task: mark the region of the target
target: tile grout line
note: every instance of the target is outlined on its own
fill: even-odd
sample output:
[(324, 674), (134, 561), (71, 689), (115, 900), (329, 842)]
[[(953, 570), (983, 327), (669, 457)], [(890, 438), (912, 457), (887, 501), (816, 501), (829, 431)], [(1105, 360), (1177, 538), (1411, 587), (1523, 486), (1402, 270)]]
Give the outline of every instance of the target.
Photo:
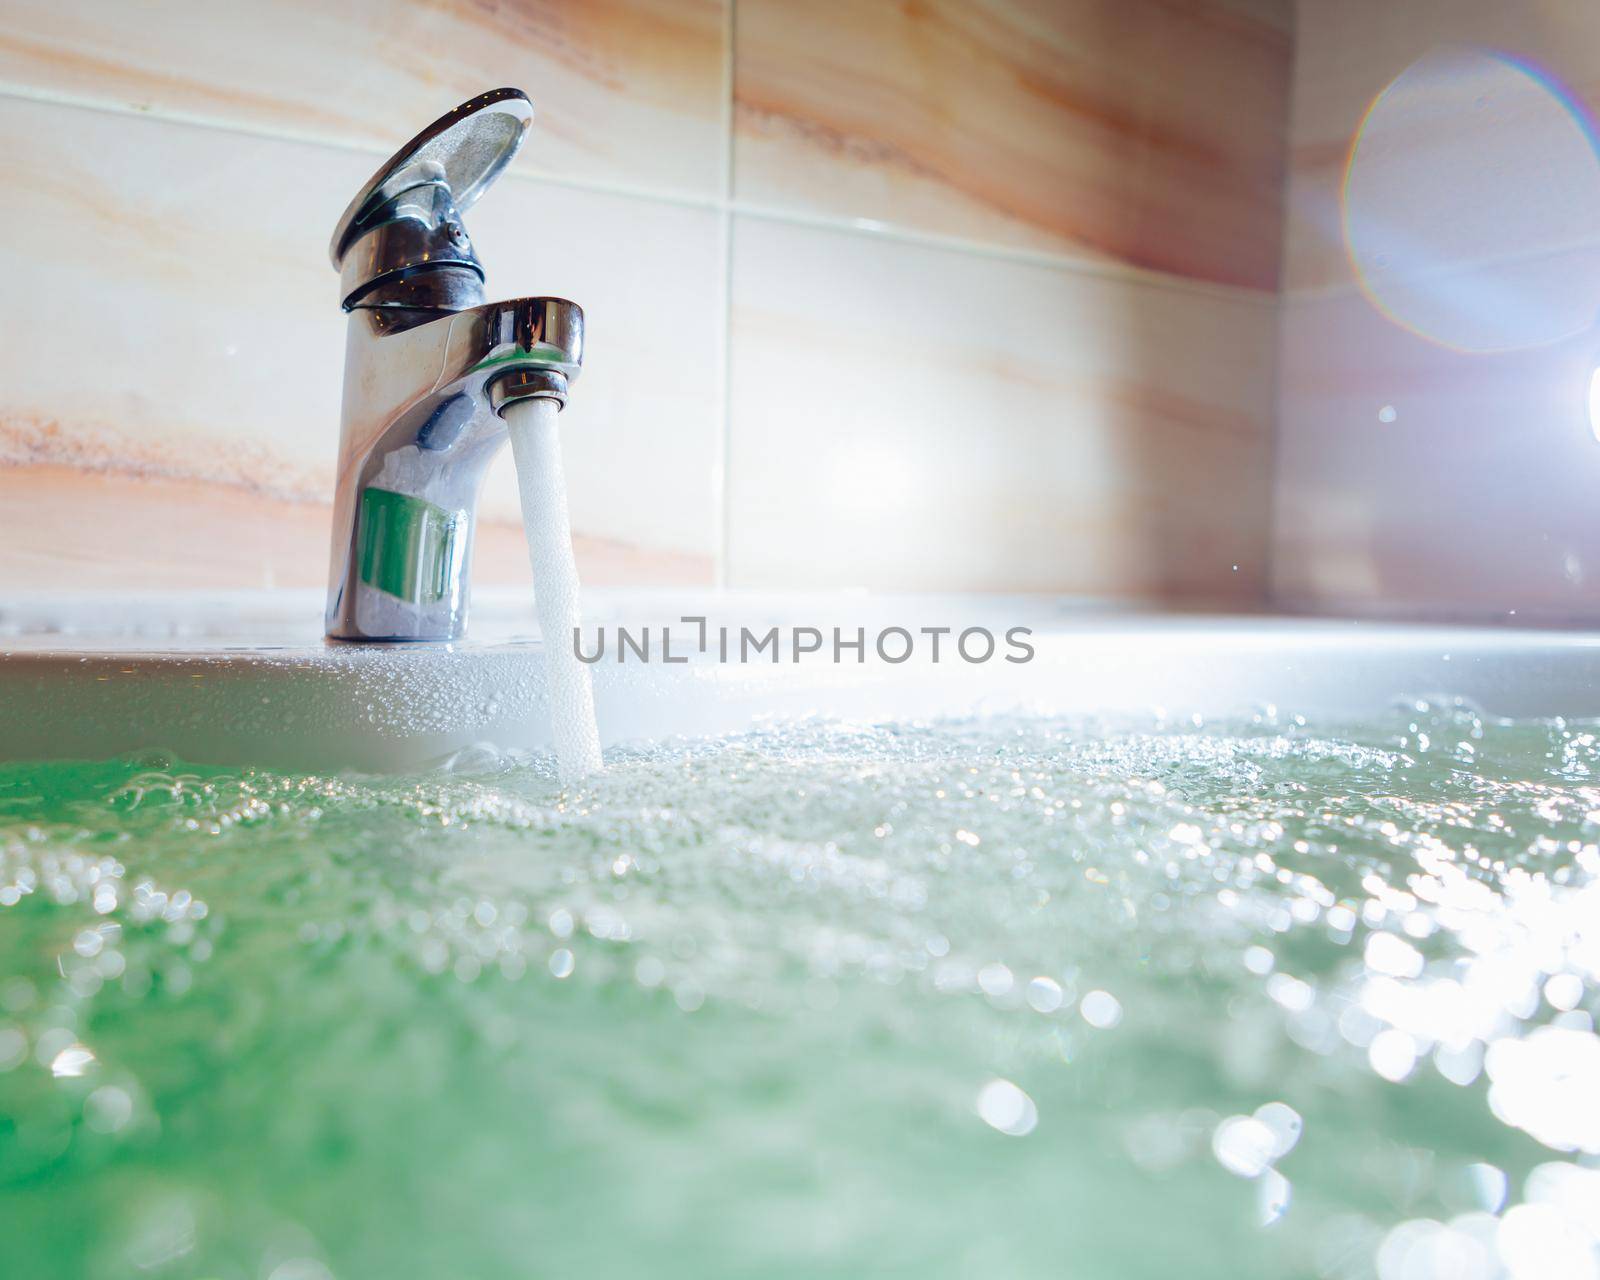
[(1283, 461), (1284, 403), (1283, 369), (1286, 284), (1289, 276), (1291, 238), (1289, 234), (1294, 173), (1291, 141), (1295, 136), (1302, 87), (1297, 74), (1301, 52), (1298, 15), (1295, 11), (1290, 50), (1288, 99), (1284, 108), (1283, 169), (1280, 186), (1278, 277), (1272, 338), (1272, 365), (1266, 500), (1266, 538), (1263, 550), (1261, 604), (1270, 610), (1278, 604), (1278, 571), (1281, 560), (1280, 537), (1282, 514), (1280, 467)]
[[(1090, 277), (1166, 289), (1250, 305), (1276, 306), (1280, 295), (1273, 291), (1185, 277), (1113, 261), (1097, 261), (1057, 252), (1002, 245), (863, 219), (800, 212), (733, 199), (731, 188), (732, 119), (723, 131), (725, 152), (724, 195), (710, 196), (590, 178), (576, 178), (553, 171), (530, 168), (508, 170), (504, 178), (573, 190), (782, 223), (898, 244), (928, 248), (989, 260), (1034, 266)], [(0, 97), (161, 123), (168, 123), (278, 142), (296, 143), (382, 158), (390, 152), (375, 144), (287, 128), (270, 128), (200, 114), (166, 109), (140, 109), (93, 97), (42, 90), (0, 80)], [(731, 84), (724, 106), (724, 115), (731, 115)], [(724, 59), (731, 79), (731, 49)], [(725, 22), (731, 38), (732, 13)]]
[(1165, 272), (1112, 261), (1099, 261), (1046, 251), (1002, 245), (861, 219), (815, 214), (734, 200), (731, 211), (738, 215), (797, 226), (961, 254), (991, 260), (1062, 271), (1071, 274), (1181, 292), (1245, 304), (1275, 306), (1279, 295), (1277, 291), (1184, 277)]
[[(154, 122), (171, 124), (277, 142), (293, 143), (385, 159), (392, 151), (379, 144), (289, 127), (274, 127), (166, 108), (143, 109), (103, 99), (34, 88), (0, 80), (0, 97)], [(556, 171), (529, 166), (508, 168), (501, 177), (684, 207), (713, 210), (722, 203), (717, 197), (697, 195), (691, 192), (590, 178), (575, 178)]]
[(717, 538), (715, 585), (719, 590), (728, 588), (732, 549), (730, 467), (732, 451), (732, 349), (734, 134), (736, 61), (734, 47), (737, 0), (725, 0), (723, 26), (723, 91), (721, 107), (721, 199), (718, 213), (720, 246), (721, 302), (720, 335), (718, 466), (715, 487)]

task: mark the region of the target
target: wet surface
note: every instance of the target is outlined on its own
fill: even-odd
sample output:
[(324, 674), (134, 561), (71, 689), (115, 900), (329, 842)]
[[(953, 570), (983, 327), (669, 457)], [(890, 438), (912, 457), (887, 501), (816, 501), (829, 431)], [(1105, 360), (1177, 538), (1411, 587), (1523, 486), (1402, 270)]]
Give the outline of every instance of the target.
[(1406, 707), (1359, 725), (1303, 722), (1286, 713), (1230, 724), (1018, 719), (865, 728), (828, 722), (610, 756), (608, 774), (564, 791), (546, 765), (482, 756), (425, 778), (366, 779), (201, 769), (162, 759), (0, 767), (0, 1237), (27, 1277), (339, 1277), (525, 1274), (1121, 1276), (1594, 1276), (1600, 1219), (1600, 1044), (1590, 1018), (1600, 966), (1600, 745), (1588, 725), (1491, 721), (1461, 707)]

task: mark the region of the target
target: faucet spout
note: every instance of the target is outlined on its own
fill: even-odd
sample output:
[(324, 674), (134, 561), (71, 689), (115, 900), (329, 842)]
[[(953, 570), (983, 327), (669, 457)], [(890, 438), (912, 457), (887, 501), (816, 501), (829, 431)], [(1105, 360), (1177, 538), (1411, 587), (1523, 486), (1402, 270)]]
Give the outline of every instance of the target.
[(331, 249), (349, 319), (326, 624), (330, 639), (359, 641), (449, 641), (464, 634), (469, 600), (469, 568), (479, 488), (489, 465), (508, 439), (499, 412), (518, 398), (545, 398), (563, 406), (583, 358), (583, 313), (576, 304), (561, 298), (531, 297), (489, 304), (483, 300), (483, 273), (460, 216), (503, 168), (523, 138), (532, 110), (524, 94), (508, 88), (474, 99), (437, 121), (389, 160), (353, 200), (334, 233)]
[(582, 361), (582, 309), (562, 298), (524, 298), (442, 315), (400, 330), (383, 310), (352, 309), (348, 326), (344, 406), (336, 484), (327, 625), (329, 637), (347, 640), (453, 640), (464, 633), (469, 599), (469, 569), (478, 493), (484, 474), (508, 438), (499, 411), (512, 400), (536, 396), (563, 404)]

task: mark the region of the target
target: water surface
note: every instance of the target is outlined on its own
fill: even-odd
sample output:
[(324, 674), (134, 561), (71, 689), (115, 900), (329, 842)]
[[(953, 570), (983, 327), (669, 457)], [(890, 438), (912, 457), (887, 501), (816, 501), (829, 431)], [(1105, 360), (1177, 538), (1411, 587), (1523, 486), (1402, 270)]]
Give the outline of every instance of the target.
[(1600, 1220), (1600, 1045), (1590, 1017), (1600, 965), (1600, 748), (1590, 726), (1488, 720), (1462, 707), (1406, 707), (1364, 725), (1310, 724), (1284, 713), (1233, 724), (1017, 719), (878, 727), (825, 723), (615, 755), (606, 774), (564, 791), (547, 765), (477, 757), (428, 778), (360, 779), (193, 767), (156, 756), (108, 763), (0, 766), (0, 1230), (9, 1276), (279, 1279), (517, 1275), (1251, 1277), (1593, 1276)]

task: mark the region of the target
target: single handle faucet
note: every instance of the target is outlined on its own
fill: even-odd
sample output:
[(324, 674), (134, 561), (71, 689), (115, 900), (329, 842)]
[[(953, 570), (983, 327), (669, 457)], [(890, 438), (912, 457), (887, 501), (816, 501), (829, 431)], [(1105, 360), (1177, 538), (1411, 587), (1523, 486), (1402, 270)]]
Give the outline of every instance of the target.
[(502, 172), (525, 138), (534, 111), (525, 93), (504, 87), (466, 102), (429, 126), (385, 163), (346, 208), (329, 245), (348, 322), (326, 629), (331, 639), (358, 641), (447, 641), (461, 637), (467, 620), (470, 558), (479, 488), (489, 464), (508, 439), (499, 412), (518, 398), (546, 398), (562, 407), (581, 366), (584, 322), (581, 308), (564, 298), (532, 297), (486, 303), (483, 272), (461, 216)]

